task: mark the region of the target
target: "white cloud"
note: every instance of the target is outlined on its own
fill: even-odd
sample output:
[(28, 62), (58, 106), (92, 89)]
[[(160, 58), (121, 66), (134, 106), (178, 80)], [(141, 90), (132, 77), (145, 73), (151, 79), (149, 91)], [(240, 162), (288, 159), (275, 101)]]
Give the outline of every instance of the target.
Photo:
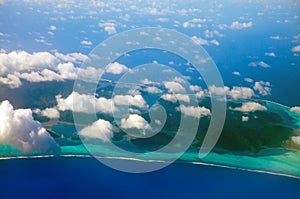
[(32, 116), (32, 111), (29, 109), (20, 109), (14, 110), (12, 106), (9, 101), (3, 101), (0, 105), (0, 143), (10, 145), (16, 148), (25, 153), (34, 151), (38, 150), (44, 153), (51, 151), (57, 154), (60, 150), (58, 146), (54, 140), (42, 126), (39, 122), (34, 120)]
[(61, 95), (56, 96), (57, 106), (58, 110), (64, 111), (66, 110), (70, 110), (76, 112), (89, 113), (93, 113), (94, 111), (104, 113), (111, 114), (113, 110), (114, 112), (116, 109), (113, 104), (111, 99), (101, 98), (95, 98), (95, 96), (91, 95), (84, 94), (80, 94), (76, 92), (73, 92), (65, 99), (62, 98)]
[(271, 87), (270, 82), (258, 81), (260, 82), (255, 82), (254, 87), (253, 86), (254, 90), (259, 91), (259, 95), (260, 94), (264, 96), (270, 95), (271, 90), (270, 85)]
[(101, 26), (104, 30), (105, 31), (110, 35), (111, 34), (115, 34), (117, 32), (116, 28), (116, 24), (111, 22), (107, 22), (103, 23), (100, 23), (98, 24), (100, 28)]
[(240, 99), (249, 99), (254, 95), (254, 91), (250, 88), (244, 87), (233, 87), (229, 92), (228, 90), (228, 95), (233, 99), (235, 100)]
[(169, 101), (173, 103), (178, 102), (176, 101), (180, 101), (184, 102), (189, 103), (190, 101), (189, 95), (179, 94), (165, 94), (161, 96), (161, 98), (167, 101)]
[(278, 36), (270, 36), (270, 39), (276, 40), (280, 40), (280, 36), (276, 35)]
[(148, 106), (146, 102), (142, 96), (143, 95), (137, 95), (133, 96), (129, 95), (116, 95), (115, 97), (114, 95), (113, 102), (117, 105), (125, 105), (125, 106), (129, 105), (134, 106), (139, 108), (144, 109), (148, 108)]
[(195, 118), (199, 118), (201, 117), (210, 115), (210, 110), (204, 107), (198, 107), (190, 106), (180, 105), (177, 109), (177, 111), (181, 111), (184, 114), (188, 116), (195, 117)]
[[(24, 51), (13, 51), (7, 54), (4, 52), (0, 53), (0, 83), (8, 85), (11, 88), (16, 88), (22, 85), (21, 79), (23, 79), (32, 82), (55, 81), (61, 81), (65, 79), (73, 79), (77, 78), (78, 73), (82, 78), (84, 74), (86, 78), (90, 79), (100, 73), (102, 71), (99, 69), (92, 69), (92, 67), (85, 68), (81, 69), (75, 67), (73, 63), (80, 63), (86, 60), (88, 57), (80, 53), (70, 53), (65, 55), (57, 52), (54, 55), (47, 52), (39, 52), (30, 54)], [(67, 63), (63, 62), (67, 61)]]
[(255, 67), (259, 66), (264, 68), (268, 68), (271, 66), (269, 65), (263, 61), (259, 61), (257, 62), (252, 62), (247, 65), (250, 66)]
[(1, 77), (0, 75), (0, 83), (7, 85), (11, 88), (17, 88), (21, 86), (22, 85), (21, 81), (16, 75), (8, 74), (7, 77)]
[(159, 85), (160, 83), (152, 81), (147, 78), (144, 79), (140, 81), (142, 84), (149, 85)]
[(250, 78), (244, 78), (245, 81), (249, 83), (252, 83), (254, 80)]
[(151, 87), (148, 87), (144, 90), (149, 93), (154, 94), (163, 93), (161, 92), (163, 91), (158, 88), (154, 86), (149, 86)]
[(172, 93), (173, 92), (180, 92), (178, 93), (182, 92), (185, 92), (185, 88), (179, 83), (174, 81), (167, 81), (162, 83), (164, 84), (164, 85), (168, 91)]
[(249, 121), (249, 117), (247, 116), (242, 116), (242, 122), (246, 122)]
[(294, 107), (291, 107), (290, 110), (292, 112), (300, 114), (300, 107), (296, 107), (298, 106)]
[(192, 36), (192, 38), (191, 38), (193, 42), (199, 45), (209, 45), (209, 42), (207, 40), (200, 38), (199, 38), (196, 36)]
[(56, 65), (59, 61), (55, 56), (47, 52), (39, 52), (31, 54), (24, 51), (13, 51), (7, 54), (5, 53), (0, 53), (0, 75), (3, 76), (17, 71), (20, 72), (27, 72), (45, 68), (55, 68)]
[(295, 53), (300, 53), (300, 45), (294, 47), (290, 50)]
[(57, 29), (57, 27), (53, 25), (52, 24), (49, 28), (49, 30), (53, 31)]
[(116, 75), (117, 75), (130, 71), (130, 69), (126, 66), (117, 62), (116, 62), (109, 64), (106, 69), (105, 71), (108, 73), (110, 73)]
[(91, 125), (84, 128), (80, 131), (77, 133), (80, 135), (86, 137), (92, 138), (99, 139), (105, 142), (109, 142), (110, 140), (113, 136), (113, 127), (109, 122), (102, 119), (100, 119), (96, 121)]
[(142, 130), (149, 129), (150, 127), (148, 123), (144, 118), (139, 115), (135, 114), (130, 114), (128, 117), (124, 118), (121, 119), (121, 128), (128, 129), (137, 129)]
[(300, 136), (292, 136), (291, 138), (292, 142), (296, 144), (296, 145), (300, 145)]
[(199, 86), (195, 85), (191, 85), (190, 87), (189, 85), (190, 90), (195, 92), (200, 91), (202, 91), (202, 88)]
[(47, 117), (51, 119), (56, 119), (60, 117), (60, 115), (59, 111), (55, 108), (47, 108), (43, 110), (37, 109), (36, 108), (33, 112), (39, 115)]
[(80, 42), (82, 45), (87, 45), (88, 46), (92, 45), (92, 42), (87, 40), (84, 40)]
[(230, 26), (231, 29), (244, 29), (249, 28), (253, 26), (253, 22), (251, 22), (245, 23), (247, 22), (242, 23), (237, 21), (234, 21)]
[(249, 99), (254, 95), (254, 91), (250, 88), (246, 87), (240, 87), (234, 86), (231, 90), (230, 88), (226, 86), (222, 87), (217, 87), (213, 85), (209, 87), (209, 92), (214, 95), (221, 96), (227, 95), (228, 96), (235, 100), (242, 99)]
[(247, 113), (250, 112), (261, 111), (265, 111), (268, 109), (264, 106), (263, 106), (260, 104), (256, 102), (246, 102), (244, 103), (243, 103), (241, 107), (234, 108), (233, 110), (234, 110)]
[(229, 87), (226, 86), (222, 87), (216, 87), (214, 84), (213, 86), (209, 86), (209, 92), (212, 94), (222, 96), (226, 95), (230, 90)]
[(210, 43), (216, 45), (214, 46), (219, 46), (221, 44), (215, 39), (214, 39), (210, 41)]
[(264, 55), (272, 57), (276, 57), (276, 54), (273, 52), (269, 52), (271, 53), (264, 53)]
[(239, 76), (241, 75), (240, 72), (234, 71), (236, 72), (233, 72), (234, 75)]

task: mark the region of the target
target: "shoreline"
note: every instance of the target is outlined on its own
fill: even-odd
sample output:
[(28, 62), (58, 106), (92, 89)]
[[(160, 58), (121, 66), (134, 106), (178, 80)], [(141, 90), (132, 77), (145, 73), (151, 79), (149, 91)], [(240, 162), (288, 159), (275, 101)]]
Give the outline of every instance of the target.
[[(144, 160), (136, 158), (120, 157), (115, 157), (111, 156), (107, 157), (96, 157), (89, 155), (88, 155), (87, 155), (65, 154), (67, 155), (58, 155), (60, 156), (52, 155), (46, 155), (26, 156), (16, 156), (0, 157), (0, 161), (3, 160), (25, 159), (29, 159), (50, 158), (60, 157), (67, 158), (94, 158), (98, 159), (99, 158), (104, 159), (125, 160), (135, 161), (151, 163), (168, 163), (168, 161), (157, 160), (153, 160), (149, 159), (150, 160)], [(173, 163), (200, 165), (205, 166), (207, 166), (216, 167), (235, 170), (239, 170), (256, 173), (260, 173), (278, 176), (289, 177), (289, 178), (300, 179), (300, 176), (290, 174), (280, 173), (269, 171), (264, 170), (254, 169), (245, 168), (219, 164), (203, 162), (190, 162), (178, 159), (178, 160)]]

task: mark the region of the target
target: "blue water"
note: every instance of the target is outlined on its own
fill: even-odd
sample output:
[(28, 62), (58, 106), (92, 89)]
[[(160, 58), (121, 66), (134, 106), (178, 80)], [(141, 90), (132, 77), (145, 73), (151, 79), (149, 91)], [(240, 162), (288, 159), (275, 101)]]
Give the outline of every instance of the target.
[(294, 198), (300, 194), (300, 180), (292, 178), (232, 169), (182, 163), (175, 163), (164, 169), (152, 173), (136, 174), (130, 174), (117, 171), (103, 165), (96, 160), (91, 158), (75, 158), (57, 157), (57, 158), (23, 159), (1, 160), (0, 165), (0, 198), (4, 199), (9, 198), (132, 198), (130, 199), (139, 198)]

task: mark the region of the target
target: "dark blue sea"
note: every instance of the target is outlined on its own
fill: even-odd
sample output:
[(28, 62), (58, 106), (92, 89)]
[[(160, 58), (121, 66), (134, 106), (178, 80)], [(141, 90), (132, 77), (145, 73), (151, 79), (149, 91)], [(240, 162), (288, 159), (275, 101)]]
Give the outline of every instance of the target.
[(258, 173), (241, 170), (216, 167), (212, 166), (196, 165), (185, 163), (175, 163), (161, 170), (149, 173), (139, 174), (130, 174), (114, 170), (102, 164), (95, 159), (91, 158), (61, 157), (53, 158), (23, 159), (0, 160), (0, 199), (23, 198), (112, 198), (220, 198), (298, 198), (300, 191), (300, 180), (295, 178), (274, 175), (262, 173)]

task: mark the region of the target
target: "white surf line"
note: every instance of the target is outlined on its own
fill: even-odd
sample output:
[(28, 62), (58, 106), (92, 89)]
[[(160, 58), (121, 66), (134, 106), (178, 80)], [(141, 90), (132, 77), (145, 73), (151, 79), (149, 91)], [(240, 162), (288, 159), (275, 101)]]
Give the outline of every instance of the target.
[[(64, 154), (66, 155), (61, 155), (57, 156), (53, 155), (47, 155), (27, 156), (18, 156), (4, 157), (0, 157), (0, 160), (21, 159), (32, 159), (45, 158), (62, 157), (66, 157), (87, 158), (93, 158), (93, 157), (101, 159), (127, 160), (134, 161), (153, 163), (170, 163), (170, 161), (158, 160), (150, 160), (152, 159), (146, 160), (135, 158), (124, 157), (118, 156), (117, 157), (111, 156), (106, 157), (100, 156), (83, 155), (69, 154)], [(290, 174), (278, 173), (270, 171), (262, 170), (247, 168), (238, 167), (218, 164), (201, 162), (188, 162), (184, 160), (179, 160), (179, 162), (173, 162), (176, 163), (180, 163), (191, 164), (207, 166), (217, 167), (229, 169), (233, 169), (240, 170), (257, 173), (261, 173), (279, 176), (289, 177), (291, 178), (300, 179), (300, 176), (292, 175)]]
[(247, 168), (238, 167), (225, 165), (214, 164), (212, 163), (196, 162), (190, 162), (191, 164), (195, 164), (209, 166), (225, 168), (230, 169), (242, 170), (245, 171), (257, 173), (262, 173), (274, 175), (279, 176), (289, 177), (293, 178), (300, 179), (300, 176), (291, 175), (291, 174), (278, 173), (270, 171), (262, 170)]

